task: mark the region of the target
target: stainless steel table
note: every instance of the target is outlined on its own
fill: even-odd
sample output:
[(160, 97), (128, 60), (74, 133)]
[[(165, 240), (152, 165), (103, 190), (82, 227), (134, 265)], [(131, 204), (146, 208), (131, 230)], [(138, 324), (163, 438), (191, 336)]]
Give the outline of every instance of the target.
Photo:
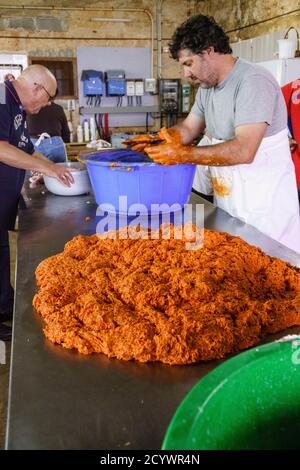
[[(20, 211), (19, 226), (15, 311), (6, 448), (11, 449), (145, 449), (160, 449), (167, 426), (177, 407), (187, 393), (199, 379), (222, 361), (190, 366), (169, 366), (158, 364), (142, 364), (109, 359), (103, 355), (84, 356), (52, 344), (44, 338), (41, 319), (33, 312), (32, 299), (36, 289), (34, 271), (41, 260), (63, 250), (64, 244), (75, 235), (95, 233), (95, 215), (96, 207), (92, 196), (60, 197), (46, 193), (42, 194), (41, 189), (31, 190), (26, 189), (25, 194), (27, 209)], [(205, 203), (205, 227), (221, 231), (226, 231), (262, 248), (268, 253), (300, 266), (300, 256), (268, 238), (253, 228), (233, 218), (197, 196), (192, 195), (191, 203)], [(268, 336), (267, 342), (284, 335)], [(300, 328), (291, 328), (288, 332), (300, 332)]]

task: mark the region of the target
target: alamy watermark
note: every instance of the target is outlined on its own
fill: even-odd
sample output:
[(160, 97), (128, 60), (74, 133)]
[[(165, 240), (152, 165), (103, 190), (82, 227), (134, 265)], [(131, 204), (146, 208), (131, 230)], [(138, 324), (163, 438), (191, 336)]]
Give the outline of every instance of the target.
[(183, 208), (178, 204), (167, 205), (167, 203), (155, 204), (151, 204), (150, 208), (143, 204), (137, 203), (128, 206), (127, 200), (127, 196), (119, 196), (117, 209), (111, 204), (102, 204), (98, 206), (96, 215), (102, 217), (97, 225), (96, 232), (104, 237), (115, 239), (148, 239), (153, 240), (162, 239), (166, 240), (170, 239), (181, 240), (185, 241), (185, 248), (191, 250), (198, 249), (203, 246), (204, 238), (204, 204), (188, 204)]

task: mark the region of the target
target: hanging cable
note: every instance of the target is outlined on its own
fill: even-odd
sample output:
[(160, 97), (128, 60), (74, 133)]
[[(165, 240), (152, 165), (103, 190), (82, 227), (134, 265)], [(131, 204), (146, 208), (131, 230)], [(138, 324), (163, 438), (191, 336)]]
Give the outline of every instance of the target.
[(99, 138), (100, 140), (101, 138), (101, 133), (99, 125), (99, 116), (100, 116), (99, 114), (95, 114), (95, 121), (98, 134)]
[(300, 11), (300, 8), (284, 13), (262, 20), (237, 28), (230, 30), (225, 31), (226, 33), (226, 34), (242, 30), (243, 29), (244, 29), (262, 24), (282, 17), (291, 15)]

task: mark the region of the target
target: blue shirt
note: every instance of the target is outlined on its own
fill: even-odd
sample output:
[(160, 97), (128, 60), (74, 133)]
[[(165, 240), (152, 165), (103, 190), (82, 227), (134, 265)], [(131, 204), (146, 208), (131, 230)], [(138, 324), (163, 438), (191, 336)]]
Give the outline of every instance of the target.
[[(5, 86), (5, 103), (0, 103), (0, 141), (5, 141), (19, 149), (30, 155), (35, 151), (29, 136), (26, 120), (26, 113), (23, 108), (19, 97), (12, 83), (7, 80), (3, 86)], [(19, 169), (0, 162), (0, 229), (13, 229), (18, 206), (19, 199), (25, 175), (25, 170)]]

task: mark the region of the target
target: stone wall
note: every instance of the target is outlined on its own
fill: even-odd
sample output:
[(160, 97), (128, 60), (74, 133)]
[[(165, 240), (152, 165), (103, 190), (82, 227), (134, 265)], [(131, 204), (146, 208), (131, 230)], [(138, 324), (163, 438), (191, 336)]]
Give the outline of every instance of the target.
[[(47, 2), (35, 1), (22, 1), (26, 8), (20, 9), (5, 8), (0, 6), (0, 50), (7, 52), (12, 51), (25, 52), (32, 56), (46, 56), (75, 57), (77, 46), (84, 46), (147, 47), (151, 46), (151, 15), (153, 23), (154, 51), (154, 69), (156, 70), (157, 43), (156, 38), (156, 1), (147, 0), (131, 1), (114, 0), (114, 1), (89, 2), (88, 10), (82, 10), (82, 2), (76, 1)], [(163, 0), (162, 5), (162, 37), (167, 39), (161, 43), (167, 43), (168, 39), (178, 24), (184, 21), (188, 15), (195, 11), (195, 0)], [(178, 75), (179, 71), (170, 59), (167, 54), (163, 54), (163, 67), (167, 77)], [(111, 18), (124, 18), (131, 21), (122, 23), (91, 21), (92, 17)], [(55, 9), (46, 9), (52, 4), (64, 5)], [(19, 6), (18, 2), (12, 1), (11, 6)], [(114, 12), (104, 10), (114, 8)], [(26, 9), (33, 5), (32, 9)]]
[[(20, 3), (16, 0), (11, 0), (9, 9), (3, 6), (5, 2), (0, 2), (0, 52), (22, 52), (30, 56), (51, 57), (76, 57), (77, 46), (151, 47), (151, 36), (153, 40), (153, 76), (158, 77), (157, 60), (157, 6), (161, 3), (161, 15), (162, 19), (161, 34), (162, 38), (161, 47), (166, 46), (173, 31), (190, 15), (195, 13), (198, 1), (192, 0), (166, 0), (159, 2), (152, 0), (136, 0), (90, 1), (86, 10), (82, 6), (82, 1), (34, 1), (26, 0), (21, 2), (26, 8), (12, 8), (13, 6), (20, 7)], [(177, 78), (181, 76), (181, 71), (176, 62), (169, 58), (168, 52), (163, 52), (161, 58), (161, 65), (162, 77), (169, 78)], [(90, 19), (90, 18), (123, 18), (131, 21), (125, 22), (97, 22)], [(78, 124), (79, 117), (77, 111), (73, 117), (74, 127)], [(55, 9), (50, 7), (56, 5)]]
[[(208, 10), (229, 34), (231, 41), (233, 42), (244, 39), (247, 39), (277, 31), (285, 30), (292, 26), (300, 30), (300, 0), (268, 0), (261, 2), (254, 0), (208, 0), (206, 3)], [(197, 1), (198, 5), (196, 9), (200, 10), (202, 1)]]

